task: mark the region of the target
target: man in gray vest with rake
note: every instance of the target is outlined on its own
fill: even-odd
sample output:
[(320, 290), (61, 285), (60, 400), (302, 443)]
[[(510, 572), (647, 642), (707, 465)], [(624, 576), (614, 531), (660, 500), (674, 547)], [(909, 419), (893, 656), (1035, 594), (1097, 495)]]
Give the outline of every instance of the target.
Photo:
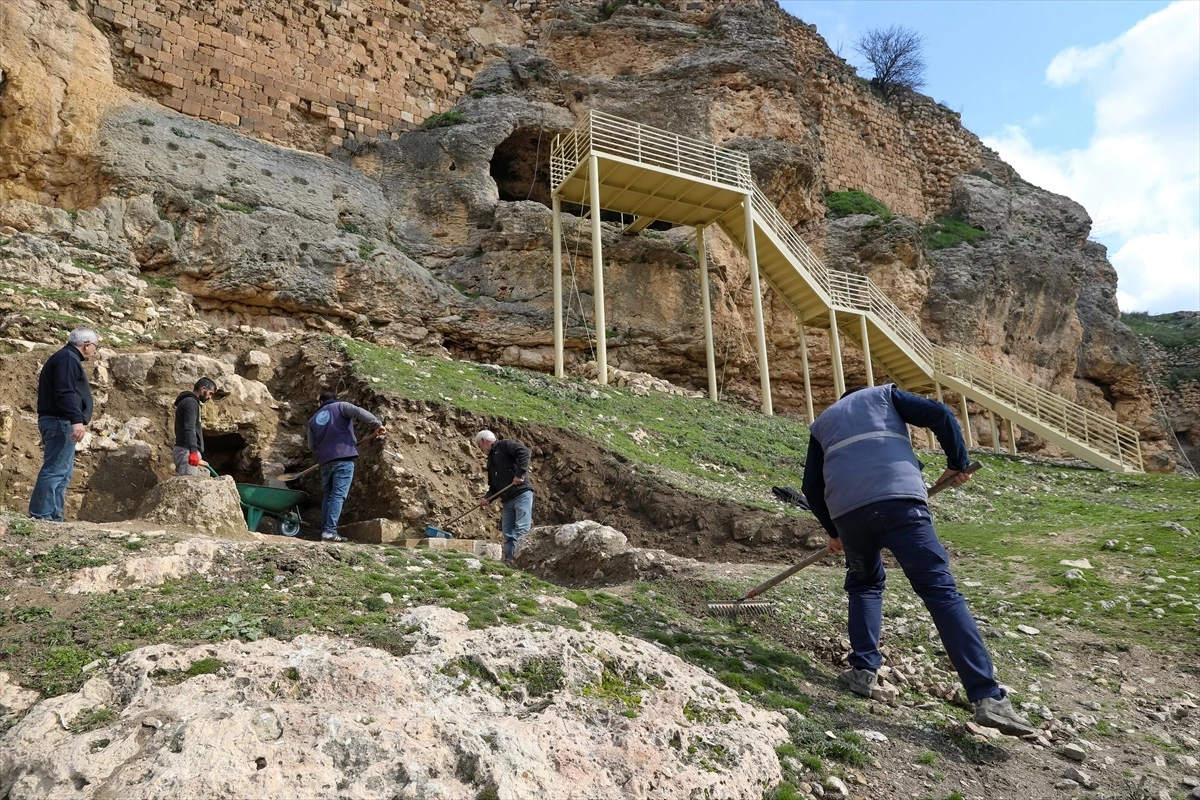
[(849, 596), (848, 628), (851, 645), (850, 668), (839, 677), (855, 693), (870, 697), (878, 682), (877, 673), (883, 659), (879, 644), (882, 622), (882, 597), (886, 579), (880, 550), (890, 549), (927, 609), (974, 708), (975, 722), (1017, 737), (1036, 733), (1030, 722), (1019, 714), (995, 678), (993, 665), (978, 628), (950, 571), (949, 558), (934, 530), (927, 502), (928, 493), (909, 438), (908, 425), (932, 429), (947, 457), (948, 468), (939, 480), (958, 485), (967, 482), (969, 458), (957, 421), (946, 406), (888, 385), (848, 391), (813, 422), (802, 490), (830, 539), (830, 551), (845, 553), (847, 569), (844, 587)]

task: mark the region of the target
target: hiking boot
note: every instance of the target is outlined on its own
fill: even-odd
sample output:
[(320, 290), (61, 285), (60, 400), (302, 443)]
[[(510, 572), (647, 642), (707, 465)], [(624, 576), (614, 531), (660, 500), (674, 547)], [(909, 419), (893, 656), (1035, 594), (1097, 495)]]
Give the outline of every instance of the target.
[(974, 703), (975, 712), (974, 719), (980, 725), (996, 729), (1002, 733), (1011, 736), (1026, 736), (1035, 734), (1036, 730), (1029, 720), (1019, 714), (1013, 707), (1007, 695), (1002, 695), (998, 697), (986, 697)]
[(324, 533), (322, 536), (322, 541), (324, 542), (341, 543), (349, 540), (345, 537), (335, 533)]
[(878, 678), (876, 672), (851, 667), (840, 674), (839, 680), (848, 686), (852, 692), (870, 698), (878, 684)]

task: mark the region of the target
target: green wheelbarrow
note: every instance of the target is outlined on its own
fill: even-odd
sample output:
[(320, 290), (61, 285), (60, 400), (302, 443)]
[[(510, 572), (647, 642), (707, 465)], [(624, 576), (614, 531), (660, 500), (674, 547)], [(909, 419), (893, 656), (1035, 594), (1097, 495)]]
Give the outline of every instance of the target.
[[(275, 517), (279, 520), (279, 532), (288, 537), (294, 537), (300, 532), (301, 518), (296, 508), (298, 504), (307, 499), (309, 495), (303, 491), (249, 484), (237, 483), (236, 487), (247, 526), (250, 531), (256, 531), (264, 515)], [(219, 474), (209, 465), (208, 470), (215, 478)]]
[(239, 483), (235, 484), (249, 531), (256, 531), (264, 515), (276, 517), (279, 521), (279, 532), (288, 537), (293, 537), (300, 533), (301, 519), (296, 506), (308, 497), (306, 492), (295, 490)]

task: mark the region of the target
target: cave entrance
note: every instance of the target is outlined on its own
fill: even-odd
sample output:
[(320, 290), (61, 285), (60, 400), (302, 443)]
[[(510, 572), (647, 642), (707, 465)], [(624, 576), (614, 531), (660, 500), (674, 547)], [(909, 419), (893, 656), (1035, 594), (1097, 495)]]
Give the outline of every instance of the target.
[(550, 177), (550, 155), (551, 143), (559, 131), (520, 126), (495, 149), (490, 165), (490, 174), (497, 184), (500, 200), (509, 202), (531, 200), (550, 206), (551, 202)]
[(252, 466), (243, 454), (247, 442), (239, 433), (205, 434), (205, 451), (202, 457), (221, 475), (230, 475), (239, 483), (257, 483), (257, 476), (252, 473)]
[[(550, 150), (553, 139), (560, 131), (523, 126), (518, 128), (495, 149), (490, 165), (490, 175), (497, 184), (500, 200), (510, 202), (531, 200), (551, 207), (550, 168)], [(634, 217), (613, 211), (600, 210), (601, 221), (624, 225), (632, 224)], [(585, 206), (564, 202), (561, 211), (578, 217), (583, 215)], [(663, 231), (671, 229), (674, 224), (664, 221), (656, 221), (647, 226), (651, 230)]]

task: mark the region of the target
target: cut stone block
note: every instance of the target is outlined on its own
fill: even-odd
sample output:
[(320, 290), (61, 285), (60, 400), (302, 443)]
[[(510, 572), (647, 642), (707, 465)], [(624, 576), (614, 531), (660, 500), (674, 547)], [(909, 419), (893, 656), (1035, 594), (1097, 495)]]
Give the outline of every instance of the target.
[(430, 549), (453, 550), (498, 560), (503, 557), (502, 548), (499, 543), (482, 540), (460, 539), (425, 538), (409, 538), (404, 541), (404, 547), (411, 548), (425, 547)]
[(383, 544), (395, 542), (404, 539), (404, 525), (394, 520), (382, 518), (376, 518), (338, 527), (339, 533), (354, 542)]

